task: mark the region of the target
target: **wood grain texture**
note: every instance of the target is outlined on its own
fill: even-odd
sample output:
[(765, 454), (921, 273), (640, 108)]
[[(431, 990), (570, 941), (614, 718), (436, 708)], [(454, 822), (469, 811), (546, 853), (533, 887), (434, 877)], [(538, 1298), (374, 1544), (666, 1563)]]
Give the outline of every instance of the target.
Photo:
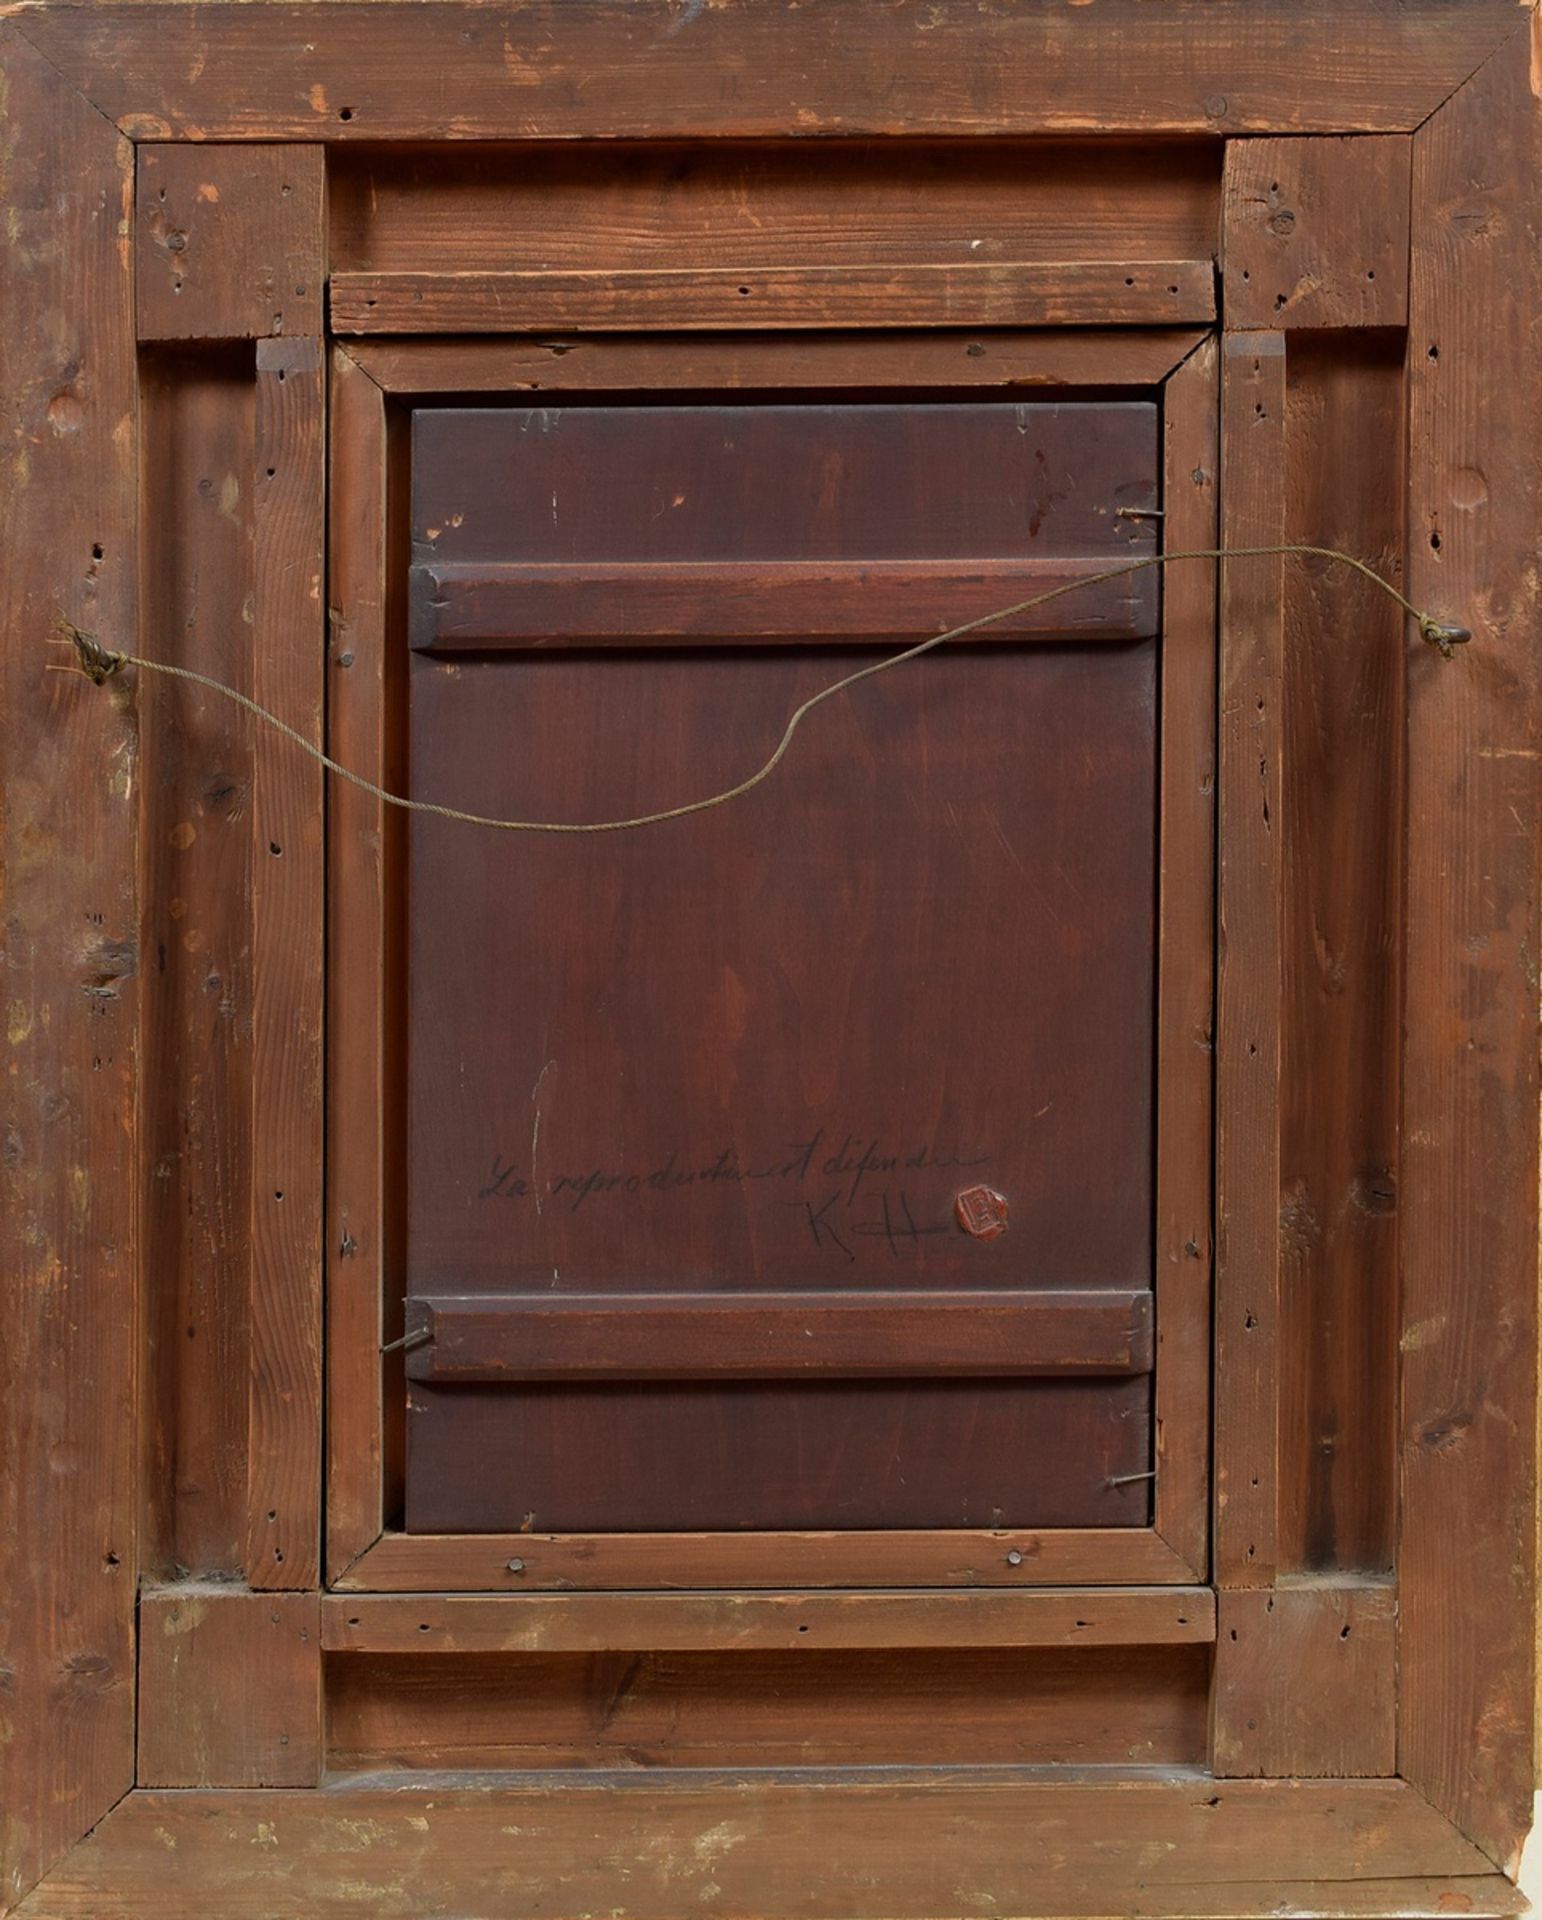
[(316, 1593), (250, 1593), (221, 1585), (187, 1583), (143, 1591), (140, 1604), (137, 1783), (141, 1787), (315, 1787), (321, 1777), (322, 1705), (319, 1603)]
[[(1347, 567), (1311, 558), (1287, 562), (1284, 572), (1286, 758), (1283, 777), (1284, 985), (1280, 1127), (1281, 1243), (1279, 1550), (1283, 1570), (1390, 1571), (1396, 1523), (1396, 1418), (1403, 745), (1404, 618), (1392, 601)], [(1403, 342), (1391, 334), (1292, 333), (1287, 347), (1286, 538), (1350, 551), (1395, 582), (1402, 577), (1405, 413)]]
[[(393, 1124), (393, 1007), (389, 969), (394, 912), (391, 810), (348, 783), (336, 782), (328, 798), (327, 1003), (326, 1058), (328, 1176), (326, 1198), (327, 1571), (334, 1578), (379, 1537), (383, 1515), (387, 1435), (380, 1346), (400, 1333), (399, 1318), (385, 1323), (383, 1299), (396, 1285), (400, 1222), (388, 1150)], [(341, 762), (382, 783), (396, 783), (403, 771), (391, 731), (386, 582), (388, 424), (382, 390), (344, 352), (333, 352), (331, 390), (328, 750)]]
[[(324, 845), (322, 771), (271, 728), (256, 735), (251, 819), (253, 974), (250, 1379), (245, 1567), (253, 1587), (307, 1588), (318, 1579), (321, 1490)], [(323, 737), (325, 400), (323, 348), (316, 338), (283, 338), (256, 343), (252, 697), (319, 748)]]
[(756, 1589), (786, 1587), (794, 1567), (800, 1588), (1027, 1587), (1100, 1584), (1185, 1584), (1193, 1577), (1184, 1560), (1152, 1529), (1065, 1529), (1041, 1532), (972, 1530), (794, 1533), (661, 1534), (651, 1533), (428, 1535), (387, 1532), (334, 1583), (343, 1591), (428, 1591), (507, 1592), (705, 1588)]
[[(233, 1575), (242, 1567), (247, 1493), (251, 1182), (251, 844), (252, 722), (231, 703), (186, 683), (146, 674), (135, 688), (144, 754), (156, 771), (143, 790), (145, 928), (143, 1153), (149, 1169), (144, 1207), (148, 1462), (143, 1570), (170, 1579), (176, 1569)], [(141, 644), (146, 656), (204, 673), (244, 691), (251, 682), (247, 614), (253, 589), (252, 510), (255, 396), (250, 349), (231, 345), (141, 355), (140, 410), (143, 485), (156, 506), (144, 524)]]
[(1407, 321), (1410, 139), (1393, 135), (1377, 137), (1236, 140), (1227, 143), (1223, 208), (1223, 297), (1228, 329), (1402, 327)]
[(1096, 1646), (1205, 1644), (1215, 1637), (1215, 1597), (1209, 1588), (1159, 1588), (959, 1591), (506, 1595), (324, 1596), (322, 1603), (323, 1649), (339, 1653), (476, 1653), (905, 1648), (923, 1646)]
[[(1273, 1916), (1308, 1862), (1317, 1877), (1303, 1906), (1314, 1914), (1483, 1912), (1500, 1892), (1484, 1858), (1404, 1783), (1114, 1779), (1049, 1783), (1005, 1769), (836, 1782), (826, 1773), (780, 1783), (608, 1774), (540, 1781), (506, 1775), (492, 1794), (453, 1775), (408, 1792), (399, 1786), (340, 1786), (314, 1793), (135, 1793), (24, 1909), (26, 1920), (103, 1920), (104, 1910), (204, 1920), (210, 1887), (219, 1886), (225, 1920), (352, 1920), (356, 1917), (616, 1913), (626, 1920), (674, 1920), (681, 1912), (920, 1920), (977, 1907), (1018, 1916)], [(1376, 1881), (1379, 1906), (1361, 1902), (1354, 1881)]]
[(1110, 1648), (949, 1648), (612, 1652), (498, 1655), (351, 1655), (328, 1658), (329, 1773), (398, 1771), (403, 1784), (421, 1772), (570, 1769), (570, 1777), (605, 1768), (645, 1769), (654, 1774), (706, 1767), (767, 1769), (1038, 1765), (1046, 1768), (1199, 1766), (1205, 1753), (1207, 1655), (1202, 1646)]
[(330, 289), (330, 325), (341, 335), (522, 332), (543, 328), (713, 329), (869, 326), (1180, 325), (1206, 321), (1216, 312), (1213, 273), (1209, 259), (1184, 261), (927, 263), (904, 266), (787, 266), (574, 271), (333, 273)]
[(1075, 590), (979, 629), (975, 643), (1088, 638), (1117, 642), (1151, 635), (1159, 596), (1152, 572), (1077, 586), (1097, 563), (1087, 558), (968, 560), (586, 561), (581, 570), (558, 563), (425, 563), (411, 568), (411, 646), (440, 654), (506, 652), (525, 647), (608, 647), (656, 643), (674, 646), (806, 642), (813, 636), (910, 643), (1059, 589)]
[[(1155, 1524), (1159, 1531), (1201, 1576), (1208, 1571), (1209, 1535), (1215, 981), (1214, 949), (1218, 572), (1195, 561), (1165, 569), (1162, 588), (1162, 682), (1157, 1056)], [(1170, 550), (1205, 549), (1218, 542), (1219, 357), (1213, 341), (1198, 347), (1169, 378), (1164, 395), (1163, 543)]]
[(1420, 646), (1408, 663), (1408, 852), (1405, 984), (1403, 1316), (1400, 1771), (1501, 1864), (1512, 1864), (1531, 1817), (1535, 1494), (1538, 843), (1539, 813), (1537, 599), (1539, 298), (1537, 236), (1538, 122), (1523, 31), (1417, 135), (1414, 156), (1408, 588), (1411, 599), (1472, 629), (1472, 642), (1453, 663)]
[(408, 1331), (430, 1336), (407, 1351), (408, 1379), (472, 1382), (608, 1379), (771, 1379), (814, 1375), (843, 1378), (1121, 1375), (1150, 1372), (1152, 1361), (1152, 1297), (1149, 1291), (880, 1292), (691, 1294), (525, 1294), (411, 1297), (408, 1304)]
[(138, 139), (393, 140), (698, 136), (933, 135), (1407, 130), (1421, 123), (1483, 60), (1516, 19), (1513, 0), (1389, 8), (1375, 0), (1180, 0), (1155, 14), (1139, 0), (1103, 0), (1093, 35), (1081, 10), (908, 4), (876, 13), (859, 0), (838, 0), (812, 14), (785, 4), (684, 10), (606, 0), (575, 13), (560, 0), (524, 5), (411, 4), (378, 2), (189, 10), (177, 4), (57, 4), (27, 15), (27, 30), (41, 50), (110, 118)]
[(395, 393), (561, 392), (767, 389), (789, 387), (810, 389), (966, 387), (1154, 386), (1191, 352), (1203, 336), (1192, 329), (1110, 329), (1093, 332), (1078, 329), (942, 331), (890, 334), (801, 332), (794, 335), (585, 336), (473, 339), (355, 339), (347, 350), (384, 390)]
[[(1224, 561), (1221, 592), (1220, 862), (1217, 1097), (1217, 1166), (1215, 1572), (1223, 1587), (1271, 1586), (1276, 1563), (1279, 1285), (1279, 1126), (1281, 1011), (1282, 756), (1284, 751), (1282, 565), (1277, 557)], [(1285, 344), (1283, 334), (1227, 334), (1222, 354), (1222, 530), (1227, 546), (1273, 544), (1284, 539)]]
[(440, 147), (337, 147), (328, 162), (333, 266), (340, 272), (630, 271), (675, 267), (759, 273), (796, 266), (862, 268), (1015, 261), (1208, 261), (1215, 253), (1221, 150), (1210, 142), (991, 141), (563, 142)]
[(4, 1325), (0, 1427), (0, 1907), (10, 1906), (132, 1783), (134, 1595), (138, 1554), (140, 1195), (138, 1114), (140, 929), (138, 736), (131, 690), (44, 671), (60, 616), (119, 648), (134, 645), (137, 577), (136, 450), (131, 274), (120, 236), (132, 193), (132, 150), (7, 23), (0, 25), (0, 126), (7, 203), (6, 322), (0, 333), (5, 455), (0, 475), (0, 719), (6, 759), (0, 850), (5, 882), (3, 973), (9, 1038), (4, 1082), (0, 1278)]
[(326, 269), (324, 257), (324, 156), (320, 146), (245, 146), (234, 152), (187, 145), (145, 145), (137, 153), (135, 225), (137, 326), (140, 341), (260, 339), (271, 336), (320, 334)]
[(1308, 1585), (1279, 1585), (1272, 1589), (1223, 1590), (1219, 1597), (1217, 1645), (1224, 1650), (1224, 1684), (1214, 1690), (1211, 1767), (1219, 1777), (1386, 1777), (1396, 1770), (1396, 1593), (1389, 1584), (1315, 1582)]

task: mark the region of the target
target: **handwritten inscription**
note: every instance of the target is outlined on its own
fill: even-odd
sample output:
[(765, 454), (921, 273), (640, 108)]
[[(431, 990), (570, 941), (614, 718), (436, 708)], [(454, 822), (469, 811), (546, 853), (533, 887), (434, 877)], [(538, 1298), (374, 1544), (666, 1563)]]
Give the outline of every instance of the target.
[[(950, 1219), (916, 1219), (904, 1175), (971, 1169), (986, 1164), (989, 1154), (922, 1144), (902, 1148), (876, 1134), (846, 1133), (834, 1151), (824, 1128), (771, 1156), (745, 1161), (731, 1145), (705, 1160), (676, 1145), (647, 1164), (624, 1167), (589, 1166), (555, 1173), (543, 1183), (543, 1193), (577, 1212), (596, 1201), (623, 1202), (648, 1196), (680, 1197), (712, 1188), (759, 1186), (778, 1190), (778, 1197), (798, 1211), (814, 1248), (853, 1259), (852, 1237), (880, 1238), (894, 1255), (930, 1236), (957, 1231)], [(515, 1163), (498, 1154), (477, 1193), (478, 1200), (516, 1202), (530, 1198), (536, 1189)]]

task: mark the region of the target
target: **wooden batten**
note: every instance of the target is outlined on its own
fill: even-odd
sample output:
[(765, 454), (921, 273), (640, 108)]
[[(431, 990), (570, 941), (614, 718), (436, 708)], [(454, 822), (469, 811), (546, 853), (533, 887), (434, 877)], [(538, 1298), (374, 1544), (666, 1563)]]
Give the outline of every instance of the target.
[(1043, 1589), (1014, 1593), (971, 1591), (499, 1595), (330, 1596), (323, 1600), (322, 1645), (332, 1653), (588, 1653), (653, 1649), (743, 1651), (975, 1646), (1086, 1647), (1206, 1644), (1215, 1637), (1215, 1598), (1208, 1588)]
[[(1220, 867), (1221, 904), (1217, 1044), (1217, 1212), (1215, 1576), (1221, 1587), (1268, 1587), (1276, 1569), (1279, 1287), (1279, 1131), (1282, 968), (1282, 762), (1285, 749), (1282, 561), (1278, 555), (1225, 560), (1221, 590)], [(1227, 334), (1222, 348), (1222, 543), (1231, 546), (1278, 545), (1285, 537), (1283, 474), (1286, 391), (1285, 336), (1273, 331)]]
[[(324, 847), (322, 772), (270, 728), (256, 733), (251, 824), (253, 977), (250, 1371), (245, 1568), (252, 1586), (305, 1589), (318, 1579), (321, 1483), (322, 1314), (319, 1247), (322, 1224)], [(258, 341), (254, 480), (253, 698), (316, 746), (321, 744), (324, 571), (325, 374), (322, 344), (315, 336)]]
[(825, 266), (634, 269), (577, 272), (339, 273), (331, 278), (330, 324), (340, 334), (532, 331), (554, 327), (656, 329), (862, 327), (882, 320), (898, 326), (1131, 325), (1174, 326), (1209, 320), (1216, 310), (1210, 261), (925, 263), (898, 267)]

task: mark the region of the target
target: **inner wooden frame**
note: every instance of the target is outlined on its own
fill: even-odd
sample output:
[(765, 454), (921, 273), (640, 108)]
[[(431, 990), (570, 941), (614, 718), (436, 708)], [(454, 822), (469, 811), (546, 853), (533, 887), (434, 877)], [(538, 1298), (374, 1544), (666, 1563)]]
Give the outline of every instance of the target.
[[(339, 787), (329, 805), (329, 1169), (327, 1581), (347, 1591), (441, 1589), (514, 1592), (559, 1588), (1003, 1586), (1194, 1583), (1208, 1573), (1216, 588), (1214, 567), (1194, 562), (1167, 578), (1161, 632), (1154, 1253), (1156, 1333), (1153, 1524), (1138, 1528), (706, 1534), (405, 1535), (388, 1525), (400, 1501), (402, 1356), (387, 1350), (400, 1336), (399, 1091), (391, 1058), (400, 1029), (399, 818), (356, 787)], [(624, 336), (363, 343), (334, 349), (332, 404), (332, 598), (335, 614), (329, 697), (332, 752), (387, 787), (399, 762), (405, 568), (401, 542), (407, 413), (417, 397), (522, 391), (640, 394), (661, 391), (1055, 389), (1096, 374), (1099, 389), (1162, 391), (1164, 541), (1181, 549), (1215, 545), (1218, 402), (1216, 348), (1203, 332), (1135, 330), (780, 336), (663, 341)]]

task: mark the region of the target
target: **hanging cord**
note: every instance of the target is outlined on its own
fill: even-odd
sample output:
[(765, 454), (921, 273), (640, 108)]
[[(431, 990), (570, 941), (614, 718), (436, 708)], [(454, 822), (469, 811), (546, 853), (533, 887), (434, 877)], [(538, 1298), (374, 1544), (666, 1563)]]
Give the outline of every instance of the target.
[(816, 707), (863, 682), (985, 628), (1079, 590), (1151, 568), (1189, 560), (1227, 560), (1274, 556), (1314, 556), (1345, 564), (1392, 598), (1417, 624), (1422, 638), (1450, 660), (1454, 647), (1471, 640), (1468, 629), (1440, 621), (1413, 605), (1395, 586), (1354, 555), (1330, 547), (1289, 543), (1175, 551), (1147, 556), (1077, 578), (954, 627), (853, 672), (817, 691), (792, 712), (777, 746), (763, 765), (746, 779), (710, 796), (629, 818), (595, 822), (545, 822), (495, 818), (393, 793), (333, 760), (283, 720), (236, 689), (191, 669), (110, 649), (60, 616), (61, 644), (73, 646), (79, 670), (98, 686), (128, 666), (190, 682), (224, 697), (288, 739), (329, 772), (390, 806), (459, 823), (513, 832), (584, 834), (622, 831), (665, 823), (722, 806), (751, 792), (767, 780), (783, 760), (801, 723)]

